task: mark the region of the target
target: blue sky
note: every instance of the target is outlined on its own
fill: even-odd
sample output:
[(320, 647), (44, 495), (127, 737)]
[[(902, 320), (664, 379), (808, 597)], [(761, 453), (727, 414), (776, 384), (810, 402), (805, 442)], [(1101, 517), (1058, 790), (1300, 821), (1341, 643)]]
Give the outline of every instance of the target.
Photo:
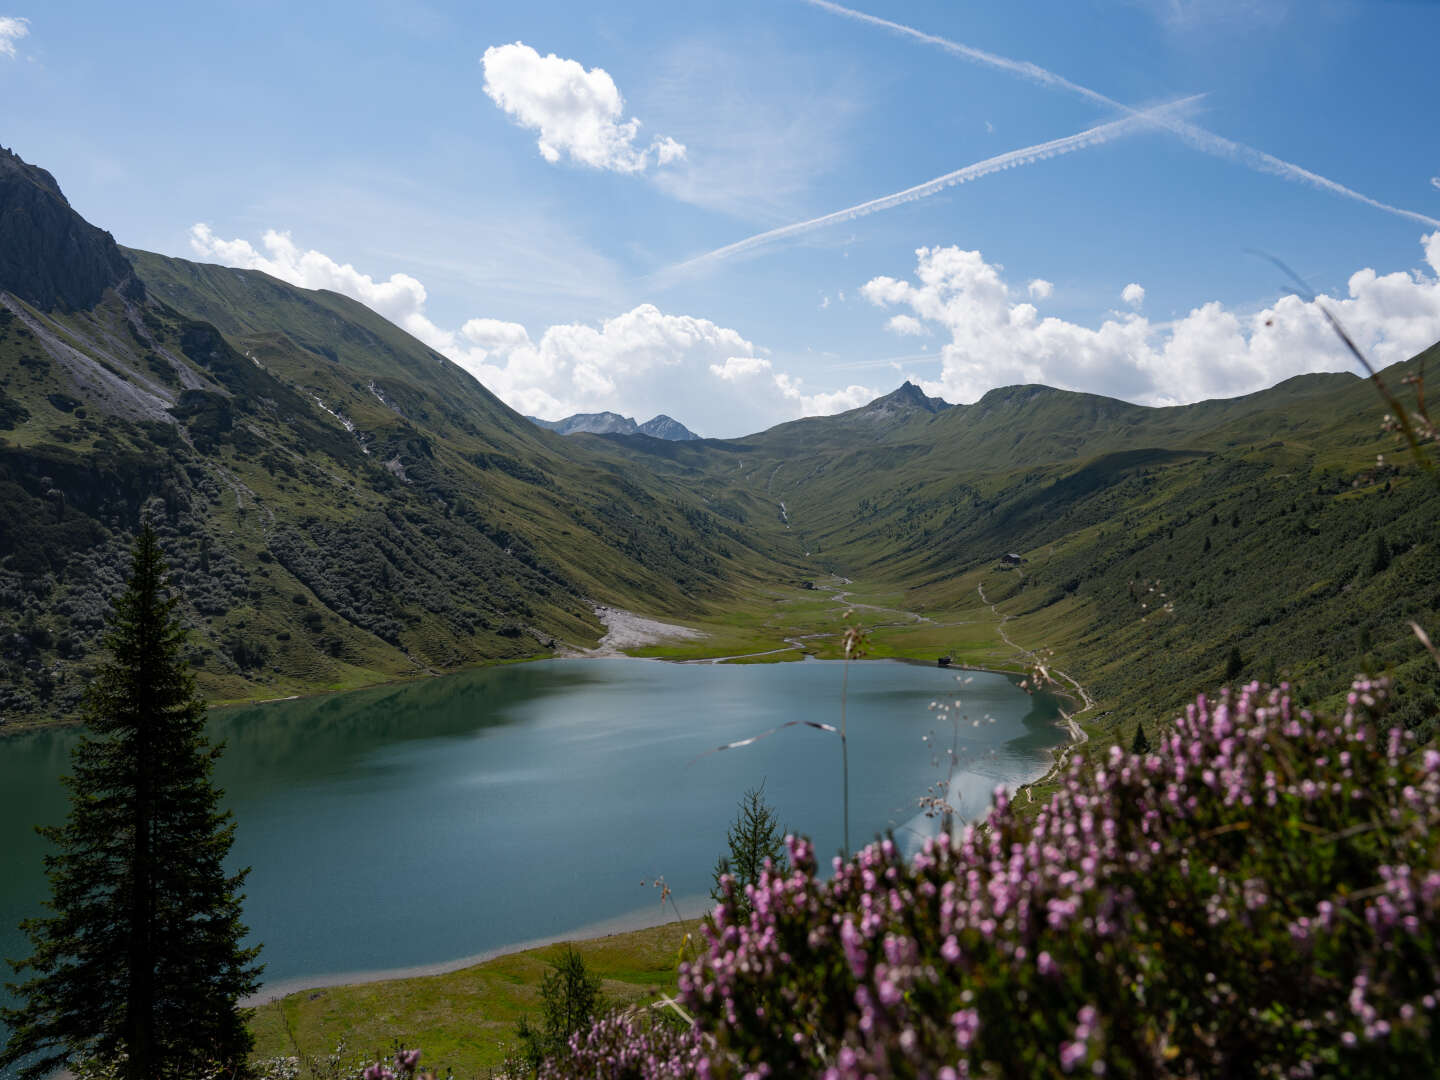
[[(953, 401), (973, 400), (991, 386), (1032, 380), (1159, 404), (1248, 392), (1300, 371), (1348, 367), (1317, 311), (1247, 249), (1263, 249), (1290, 262), (1382, 362), (1399, 359), (1440, 338), (1440, 88), (1440, 4), (1429, 0), (1071, 0), (1028, 4), (744, 2), (725, 5), (429, 2), (133, 4), (0, 0), (0, 142), (53, 172), (77, 209), (131, 247), (269, 270), (298, 284), (349, 291), (454, 358), (516, 408), (548, 417), (609, 408), (643, 419), (664, 411), (706, 435), (739, 435), (797, 415), (851, 407), (910, 378)], [(835, 214), (976, 165), (936, 192), (722, 251), (760, 234)]]

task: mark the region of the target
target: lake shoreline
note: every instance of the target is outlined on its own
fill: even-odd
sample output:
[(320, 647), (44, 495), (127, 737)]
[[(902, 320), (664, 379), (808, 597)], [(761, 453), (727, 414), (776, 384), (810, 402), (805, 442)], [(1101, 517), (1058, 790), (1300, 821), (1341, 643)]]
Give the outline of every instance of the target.
[[(262, 987), (240, 1002), (241, 1008), (260, 1008), (297, 993), (450, 974), (478, 966), (498, 958), (566, 942), (597, 941), (641, 930), (651, 929), (676, 921), (675, 914), (654, 904), (642, 909), (559, 933), (499, 946), (474, 954), (449, 960), (390, 968), (290, 977)], [(684, 911), (683, 923), (696, 924), (710, 908), (709, 898), (689, 897), (677, 902)]]

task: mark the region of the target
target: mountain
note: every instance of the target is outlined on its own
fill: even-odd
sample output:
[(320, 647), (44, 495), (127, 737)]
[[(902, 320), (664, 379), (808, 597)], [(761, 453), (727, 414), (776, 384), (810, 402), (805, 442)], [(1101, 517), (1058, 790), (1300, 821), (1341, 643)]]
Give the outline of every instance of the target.
[(563, 435), (582, 433), (632, 435), (639, 434), (670, 441), (692, 441), (700, 438), (682, 424), (665, 414), (661, 414), (642, 424), (637, 424), (635, 420), (613, 412), (607, 412), (574, 414), (557, 421), (548, 421), (533, 417), (527, 417), (535, 424)]
[(96, 305), (106, 289), (119, 288), (136, 300), (141, 294), (131, 269), (109, 234), (90, 225), (73, 212), (50, 173), (28, 164), (12, 152), (0, 146), (0, 290), (43, 309), (84, 310)]
[(682, 483), (638, 473), (613, 447), (578, 445), (528, 423), (453, 364), (363, 306), (339, 294), (298, 289), (264, 275), (124, 249), (73, 212), (50, 175), (8, 154), (0, 176), (3, 276), (0, 309), (0, 720), (73, 713), (93, 664), (109, 597), (123, 578), (131, 539), (142, 512), (154, 518), (181, 594), (200, 686), (215, 701), (352, 686), (491, 660), (548, 655), (557, 644), (592, 645), (601, 633), (595, 603), (693, 615), (752, 583), (794, 576), (742, 522), (762, 502), (742, 496), (720, 514)]
[(935, 415), (953, 406), (938, 397), (929, 397), (916, 385), (906, 380), (899, 388), (853, 411), (859, 416), (872, 420), (882, 420), (905, 415), (916, 410)]
[(678, 421), (664, 414), (659, 414), (638, 427), (638, 433), (660, 439), (671, 441), (688, 441), (697, 440), (701, 437), (691, 431)]
[[(99, 633), (141, 513), (155, 520), (179, 585), (201, 689), (213, 700), (279, 696), (539, 655), (598, 639), (597, 602), (721, 624), (738, 654), (770, 615), (805, 603), (824, 627), (830, 611), (796, 586), (834, 573), (882, 589), (921, 620), (882, 631), (874, 648), (902, 655), (959, 654), (1001, 614), (1010, 641), (1054, 652), (1102, 701), (1112, 723), (1161, 714), (1223, 678), (1242, 677), (1294, 677), (1318, 697), (1341, 691), (1355, 671), (1388, 672), (1407, 687), (1407, 724), (1435, 725), (1440, 675), (1409, 627), (1440, 628), (1440, 486), (1379, 425), (1385, 408), (1368, 382), (1347, 374), (1303, 375), (1248, 396), (1161, 409), (1037, 385), (999, 387), (972, 404), (950, 405), (910, 384), (845, 414), (796, 420), (738, 440), (679, 440), (635, 434), (565, 438), (512, 411), (461, 369), (359, 303), (334, 293), (299, 289), (264, 275), (122, 248), (74, 213), (49, 175), (7, 153), (0, 167), (0, 711), (8, 719), (73, 713), (99, 648)], [(1440, 359), (1435, 348), (1382, 374), (1396, 390)]]
[[(1244, 677), (1300, 679), (1307, 694), (1341, 693), (1357, 671), (1387, 672), (1416, 693), (1407, 720), (1433, 728), (1440, 694), (1440, 674), (1409, 626), (1440, 626), (1440, 479), (1422, 469), (1380, 422), (1386, 407), (1368, 381), (1349, 374), (1300, 375), (1256, 394), (1157, 409), (1039, 385), (994, 389), (972, 404), (939, 408), (911, 386), (848, 413), (787, 423), (741, 440), (650, 456), (651, 470), (769, 500), (789, 527), (777, 538), (775, 553), (845, 577), (894, 585), (897, 606), (915, 612), (973, 607), (978, 590), (1006, 616), (1013, 641), (1054, 650), (1118, 717), (1161, 716), (1226, 677), (1230, 650), (1239, 649)], [(1395, 391), (1440, 362), (1440, 345), (1381, 374)], [(1019, 567), (999, 559), (1010, 552), (1022, 555)]]

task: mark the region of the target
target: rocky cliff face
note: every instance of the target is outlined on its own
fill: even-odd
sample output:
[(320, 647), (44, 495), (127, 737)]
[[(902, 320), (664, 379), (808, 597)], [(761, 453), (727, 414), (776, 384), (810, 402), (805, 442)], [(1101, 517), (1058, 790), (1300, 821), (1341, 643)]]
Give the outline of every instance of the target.
[(43, 310), (88, 310), (98, 302), (106, 288), (116, 287), (137, 299), (144, 292), (110, 234), (85, 222), (69, 205), (51, 174), (25, 162), (17, 155), (0, 147), (0, 291), (6, 291)]

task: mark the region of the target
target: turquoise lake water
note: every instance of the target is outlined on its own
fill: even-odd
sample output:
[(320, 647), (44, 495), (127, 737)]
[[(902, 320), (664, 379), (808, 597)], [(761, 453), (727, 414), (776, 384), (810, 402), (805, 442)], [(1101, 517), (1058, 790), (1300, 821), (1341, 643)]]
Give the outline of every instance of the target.
[[(823, 855), (841, 849), (840, 742), (835, 735), (796, 725), (741, 749), (705, 752), (795, 719), (839, 724), (843, 664), (837, 661), (722, 666), (589, 658), (536, 662), (345, 694), (216, 711), (210, 733), (228, 744), (216, 774), (238, 823), (233, 862), (251, 866), (245, 913), (272, 986), (313, 978), (449, 961), (598, 924), (659, 921), (658, 892), (642, 884), (662, 874), (689, 912), (700, 910), (741, 793), (759, 783), (789, 829), (810, 835)], [(955, 732), (929, 705), (961, 699), (961, 763), (951, 797), (970, 816), (983, 812), (997, 784), (1021, 784), (1043, 771), (1063, 735), (1051, 699), (1028, 697), (1003, 676), (868, 660), (850, 666), (847, 701), (852, 841), (857, 847), (889, 829), (912, 846), (934, 823), (917, 814), (917, 799), (947, 772), (923, 738), (933, 730), (948, 747)], [(47, 896), (36, 824), (62, 821), (67, 803), (58, 781), (78, 732), (69, 728), (0, 740), (0, 957), (28, 955), (28, 943), (15, 926)]]

